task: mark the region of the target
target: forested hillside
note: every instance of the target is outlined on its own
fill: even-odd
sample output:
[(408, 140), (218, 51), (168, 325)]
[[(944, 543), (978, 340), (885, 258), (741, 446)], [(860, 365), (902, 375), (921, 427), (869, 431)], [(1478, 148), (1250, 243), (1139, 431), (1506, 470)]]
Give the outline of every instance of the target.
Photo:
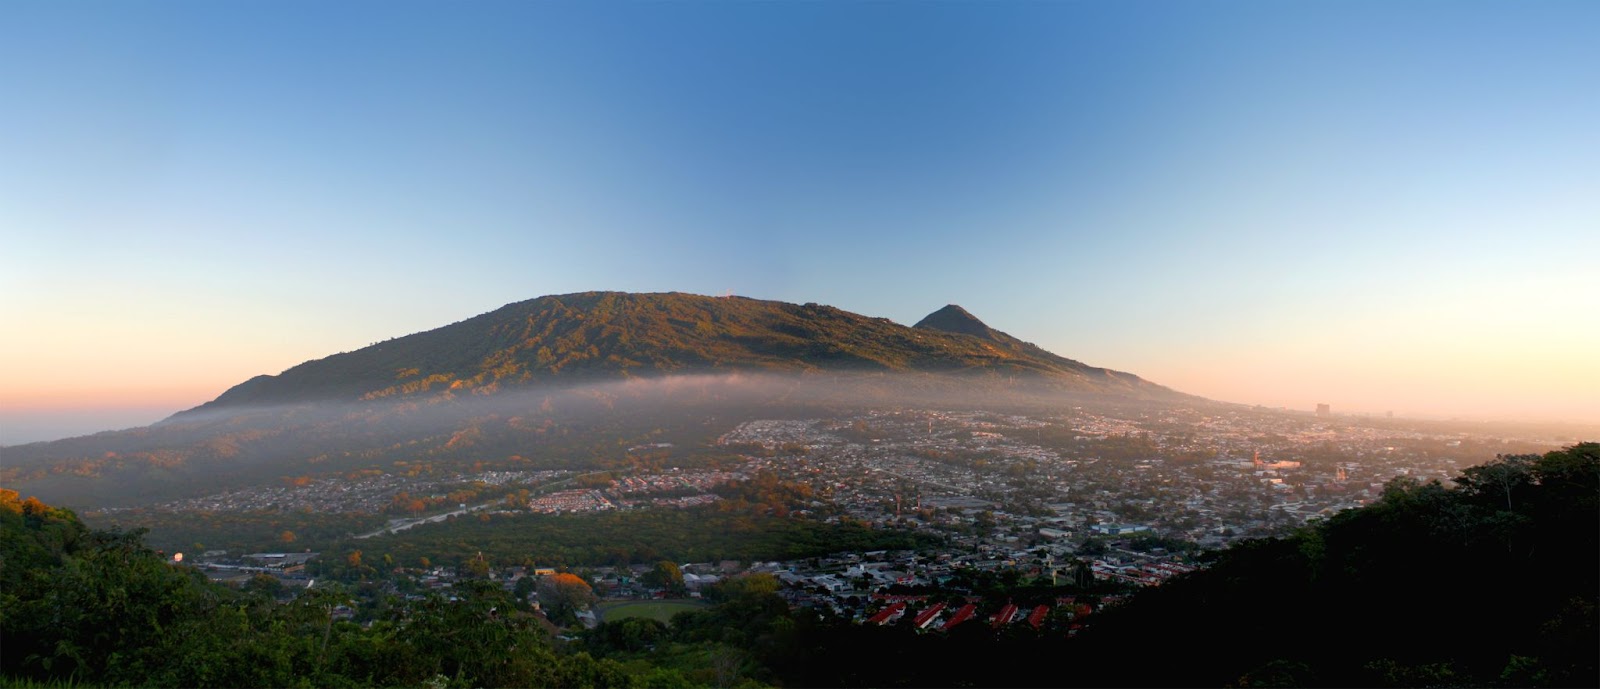
[[(411, 397), (446, 392), (484, 394), (557, 380), (566, 382), (728, 371), (792, 372), (823, 371), (982, 373), (1031, 376), (1074, 391), (1175, 396), (1174, 392), (1129, 374), (1088, 366), (991, 330), (963, 311), (972, 324), (963, 329), (942, 329), (937, 325), (914, 328), (822, 305), (674, 293), (654, 294), (591, 292), (543, 297), (513, 304), (454, 324), (305, 363), (276, 375), (258, 376), (231, 389), (197, 410), (216, 410), (269, 404)], [(979, 328), (990, 336), (971, 335)]]

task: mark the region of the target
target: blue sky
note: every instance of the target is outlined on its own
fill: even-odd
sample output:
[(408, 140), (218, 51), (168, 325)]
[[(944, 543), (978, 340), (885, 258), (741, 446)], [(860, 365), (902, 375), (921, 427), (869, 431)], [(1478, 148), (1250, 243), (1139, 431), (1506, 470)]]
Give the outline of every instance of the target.
[(0, 442), (148, 421), (208, 399), (243, 379), (541, 295), (595, 289), (721, 293), (832, 305), (909, 324), (945, 303), (960, 303), (996, 327), (1062, 354), (1219, 399), (1290, 407), (1600, 421), (1600, 288), (1592, 262), (1600, 241), (1600, 4), (1584, 2), (532, 3), (4, 3), (0, 13), (0, 291)]

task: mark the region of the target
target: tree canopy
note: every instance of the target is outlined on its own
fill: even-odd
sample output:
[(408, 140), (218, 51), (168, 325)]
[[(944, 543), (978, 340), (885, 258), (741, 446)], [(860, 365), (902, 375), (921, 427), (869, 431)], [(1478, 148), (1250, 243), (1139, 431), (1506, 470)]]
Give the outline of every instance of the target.
[(398, 608), (368, 627), (335, 620), (334, 610), (350, 601), (349, 593), (338, 587), (317, 587), (280, 606), (266, 587), (253, 585), (240, 592), (210, 583), (195, 569), (173, 564), (143, 544), (140, 533), (91, 532), (72, 514), (0, 489), (0, 675), (8, 680), (68, 681), (93, 685), (275, 687), (417, 686), (429, 681), (450, 686), (627, 686), (633, 681), (616, 663), (557, 651), (533, 616), (520, 610), (509, 594), (489, 582), (464, 582), (453, 601), (434, 596)]

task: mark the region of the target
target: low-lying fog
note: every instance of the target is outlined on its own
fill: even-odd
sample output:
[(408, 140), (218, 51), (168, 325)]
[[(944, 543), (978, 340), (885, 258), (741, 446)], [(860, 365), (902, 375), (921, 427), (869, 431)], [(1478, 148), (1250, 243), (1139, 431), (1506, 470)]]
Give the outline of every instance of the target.
[(750, 418), (824, 414), (868, 407), (1044, 409), (1083, 404), (1140, 404), (1139, 400), (1064, 394), (1044, 382), (983, 373), (968, 375), (845, 373), (807, 374), (729, 373), (640, 378), (575, 385), (502, 390), (491, 394), (436, 392), (395, 400), (315, 402), (255, 407), (209, 408), (179, 413), (151, 426), (6, 448), (0, 484), (62, 495), (113, 499), (134, 484), (153, 483), (169, 486), (200, 479), (246, 481), (291, 473), (325, 471), (413, 456), (498, 459), (513, 453), (529, 456), (575, 452), (577, 448), (668, 429), (702, 429), (706, 432)]

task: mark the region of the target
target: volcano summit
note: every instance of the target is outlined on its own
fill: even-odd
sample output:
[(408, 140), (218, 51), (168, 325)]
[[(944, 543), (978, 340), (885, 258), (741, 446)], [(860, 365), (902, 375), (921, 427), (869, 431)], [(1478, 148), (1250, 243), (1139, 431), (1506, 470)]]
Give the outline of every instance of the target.
[(1046, 351), (990, 327), (957, 305), (943, 307), (912, 327), (812, 303), (802, 305), (737, 297), (711, 297), (678, 293), (587, 292), (543, 297), (517, 303), (447, 326), (301, 364), (276, 375), (261, 375), (238, 385), (196, 410), (314, 401), (348, 401), (409, 398), (442, 393), (494, 394), (503, 390), (540, 385), (698, 373), (755, 372), (849, 372), (993, 375), (1020, 377), (1066, 391), (1151, 396), (1176, 394), (1134, 375), (1090, 366)]

